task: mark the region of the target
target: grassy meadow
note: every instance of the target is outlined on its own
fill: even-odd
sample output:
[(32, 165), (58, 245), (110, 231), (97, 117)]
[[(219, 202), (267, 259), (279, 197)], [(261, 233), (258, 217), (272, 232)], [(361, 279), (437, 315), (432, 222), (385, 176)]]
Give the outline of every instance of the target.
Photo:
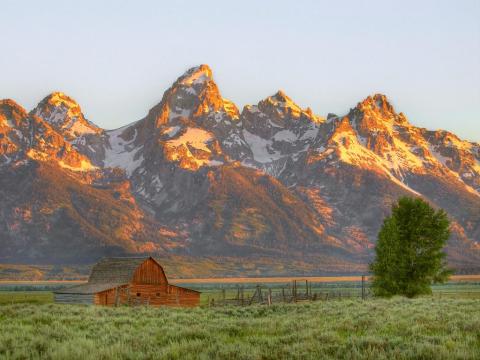
[(0, 291), (0, 305), (13, 304), (19, 303), (30, 304), (36, 304), (53, 303), (53, 293), (49, 291)]
[[(219, 305), (224, 294), (227, 299), (235, 298), (239, 286), (243, 287), (245, 297), (251, 296), (257, 287), (255, 283), (229, 284), (181, 284), (202, 291), (201, 306), (193, 309), (137, 307), (123, 307), (113, 308), (54, 304), (52, 291), (65, 284), (13, 284), (0, 286), (0, 359), (287, 359), (480, 359), (480, 283), (476, 281), (460, 281), (434, 286), (432, 296), (409, 299), (399, 297), (391, 299), (360, 298), (360, 283), (345, 282), (313, 283), (310, 291), (320, 294), (330, 294), (329, 300), (288, 304), (238, 306), (205, 306), (212, 298)], [(260, 285), (266, 291), (268, 286), (274, 295), (289, 286), (285, 283), (266, 283)], [(298, 291), (303, 292), (306, 287), (299, 286)]]
[(24, 303), (20, 297), (16, 299), (20, 302), (0, 305), (0, 358), (5, 359), (268, 359), (317, 359), (326, 358), (357, 359), (480, 359), (480, 303), (479, 299), (438, 297), (378, 299), (344, 299), (296, 304), (281, 304), (269, 306), (225, 307), (201, 307), (190, 309), (173, 308), (125, 307), (114, 308), (52, 304), (44, 296), (49, 293), (38, 293), (38, 303)]

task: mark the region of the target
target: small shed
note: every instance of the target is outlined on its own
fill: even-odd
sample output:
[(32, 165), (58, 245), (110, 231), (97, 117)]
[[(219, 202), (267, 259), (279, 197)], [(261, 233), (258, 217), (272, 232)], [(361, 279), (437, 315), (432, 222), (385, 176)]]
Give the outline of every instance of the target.
[(186, 306), (190, 307), (199, 305), (200, 292), (193, 290), (169, 284), (162, 266), (152, 257), (119, 257), (115, 258), (104, 258), (93, 267), (87, 283), (55, 291), (54, 296), (55, 302), (60, 303), (106, 305), (110, 306), (129, 305), (174, 306)]

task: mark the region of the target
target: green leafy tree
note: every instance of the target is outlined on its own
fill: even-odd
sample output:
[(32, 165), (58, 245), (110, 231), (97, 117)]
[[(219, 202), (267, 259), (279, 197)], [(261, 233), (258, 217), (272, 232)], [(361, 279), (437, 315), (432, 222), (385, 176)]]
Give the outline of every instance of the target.
[(451, 272), (446, 266), (445, 253), (443, 249), (450, 235), (449, 227), (450, 223), (444, 210), (435, 210), (426, 202), (419, 198), (402, 197), (392, 207), (392, 214), (386, 218), (379, 233), (376, 248), (376, 257), (370, 268), (373, 274), (373, 282), (372, 287), (375, 295), (382, 296), (404, 295), (408, 297), (413, 297), (417, 295), (431, 293), (431, 283), (442, 282), (447, 280)]

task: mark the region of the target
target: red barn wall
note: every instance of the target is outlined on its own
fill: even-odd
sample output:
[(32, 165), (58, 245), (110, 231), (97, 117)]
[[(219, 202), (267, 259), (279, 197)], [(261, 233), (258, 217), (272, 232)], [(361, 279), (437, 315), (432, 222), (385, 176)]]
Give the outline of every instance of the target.
[(160, 306), (164, 305), (171, 306), (199, 306), (200, 293), (192, 290), (180, 288), (175, 286), (169, 285), (165, 287), (161, 285), (160, 286), (139, 284), (132, 284), (129, 286), (130, 292), (130, 300), (142, 304), (147, 304), (155, 306)]

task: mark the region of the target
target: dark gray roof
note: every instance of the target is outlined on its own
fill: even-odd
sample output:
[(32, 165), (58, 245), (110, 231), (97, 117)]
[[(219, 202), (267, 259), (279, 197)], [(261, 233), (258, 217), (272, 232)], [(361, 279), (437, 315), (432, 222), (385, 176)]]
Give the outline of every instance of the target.
[(88, 283), (84, 284), (78, 285), (72, 287), (56, 290), (55, 293), (60, 294), (93, 294), (114, 288), (124, 284), (106, 283), (97, 283), (93, 284)]
[(54, 293), (73, 294), (92, 294), (114, 288), (121, 285), (127, 284), (132, 280), (135, 270), (145, 261), (151, 257), (119, 257), (117, 258), (103, 258), (93, 267), (89, 278), (88, 283), (58, 290)]
[(89, 283), (111, 283), (126, 284), (132, 280), (135, 270), (145, 261), (150, 257), (119, 257), (117, 258), (104, 258), (97, 263), (92, 269), (88, 282)]

